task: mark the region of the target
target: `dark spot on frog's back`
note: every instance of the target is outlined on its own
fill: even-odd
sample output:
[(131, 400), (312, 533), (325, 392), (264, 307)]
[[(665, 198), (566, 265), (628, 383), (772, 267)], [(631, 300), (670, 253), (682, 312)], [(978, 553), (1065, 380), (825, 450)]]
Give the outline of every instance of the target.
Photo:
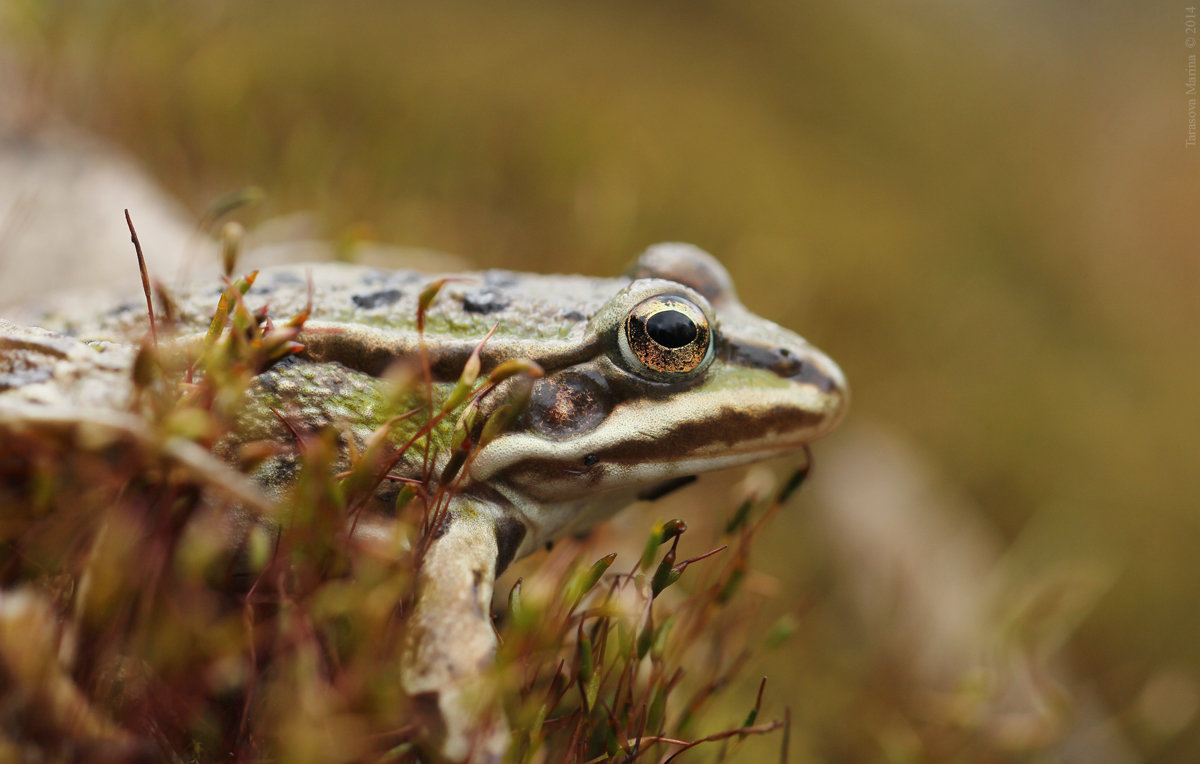
[(485, 289), (464, 294), (462, 301), (463, 309), (469, 313), (489, 314), (503, 310), (509, 306), (510, 301), (499, 293), (490, 289)]
[(605, 378), (598, 372), (588, 369), (570, 369), (539, 380), (534, 387), (526, 414), (527, 423), (540, 434), (553, 438), (575, 435), (592, 430), (606, 419), (614, 404), (614, 397)]
[(352, 295), (351, 300), (357, 307), (365, 309), (371, 309), (393, 305), (400, 300), (402, 294), (399, 289), (392, 288), (373, 292), (365, 294), (358, 294)]

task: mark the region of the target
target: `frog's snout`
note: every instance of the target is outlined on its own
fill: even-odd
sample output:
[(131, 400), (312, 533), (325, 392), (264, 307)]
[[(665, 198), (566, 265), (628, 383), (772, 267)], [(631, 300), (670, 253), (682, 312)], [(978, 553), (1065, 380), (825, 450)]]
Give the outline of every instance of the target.
[(810, 413), (822, 415), (822, 422), (812, 438), (820, 437), (834, 428), (843, 416), (849, 400), (849, 392), (845, 377), (839, 366), (828, 355), (796, 337), (797, 343), (774, 345), (744, 340), (727, 340), (722, 353), (730, 365), (764, 370), (804, 387), (808, 393), (804, 397), (804, 406), (813, 409)]
[(839, 425), (848, 410), (850, 394), (846, 379), (839, 365), (828, 356), (812, 347), (808, 354), (790, 378), (797, 383), (810, 385), (818, 390), (824, 400), (824, 417), (818, 432), (813, 439), (825, 436)]

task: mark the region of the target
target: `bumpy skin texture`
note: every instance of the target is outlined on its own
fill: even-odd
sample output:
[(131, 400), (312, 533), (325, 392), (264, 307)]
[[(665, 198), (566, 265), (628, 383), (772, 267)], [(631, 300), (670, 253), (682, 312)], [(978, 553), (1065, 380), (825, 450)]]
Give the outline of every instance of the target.
[(19, 405), (61, 408), (65, 411), (108, 410), (118, 409), (126, 405), (131, 388), (129, 370), (133, 360), (132, 346), (110, 343), (86, 344), (70, 337), (40, 328), (22, 326), (0, 319), (0, 404), (13, 408)]
[[(472, 351), (493, 330), (481, 353), (483, 375), (510, 359), (530, 359), (544, 370), (524, 413), (510, 428), (475, 454), (456, 489), (448, 517), (424, 552), (406, 648), (405, 689), (438, 711), (442, 754), (455, 760), (496, 761), (505, 752), (506, 726), (495, 704), (479, 697), (481, 677), (495, 650), (489, 608), (494, 577), (505, 565), (563, 534), (583, 530), (638, 498), (658, 497), (698, 473), (763, 459), (796, 449), (832, 430), (844, 412), (848, 393), (836, 364), (797, 335), (750, 313), (739, 302), (726, 272), (712, 257), (689, 245), (667, 244), (650, 248), (622, 279), (530, 275), (503, 271), (438, 276), (331, 264), (265, 270), (245, 299), (251, 311), (267, 305), (276, 322), (313, 307), (301, 337), (305, 352), (260, 374), (238, 421), (239, 439), (292, 441), (292, 429), (340, 428), (344, 445), (361, 449), (371, 431), (392, 415), (379, 377), (399, 361), (427, 358), (437, 401), (448, 394)], [(133, 301), (98, 317), (56, 316), (55, 324), (70, 336), (0, 324), (0, 413), (17, 418), (49, 405), (84, 419), (125, 408), (134, 342), (145, 330), (141, 303)], [(630, 314), (659, 299), (683, 300), (702, 325), (697, 347), (679, 349), (687, 363), (660, 365), (676, 348), (645, 354), (647, 338), (629, 339)], [(205, 331), (221, 290), (212, 287), (174, 295), (185, 336)], [(294, 475), (295, 457), (283, 453), (266, 461), (255, 476), (272, 494), (280, 495)], [(448, 418), (430, 434), (436, 476), (447, 463), (453, 420)], [(415, 330), (419, 299), (442, 278), (441, 292), (428, 310), (423, 336)], [(505, 398), (503, 386), (481, 401), (480, 422)], [(420, 458), (399, 463), (395, 471), (411, 478), (422, 474)], [(399, 424), (392, 436), (401, 442), (416, 424)]]
[[(415, 359), (420, 345), (415, 327), (419, 295), (438, 279), (447, 279), (426, 315), (424, 343), (436, 384), (451, 385), (478, 342), (494, 327), (482, 355), (484, 374), (506, 359), (523, 358), (538, 362), (547, 374), (536, 385), (528, 414), (475, 458), (465, 490), (484, 502), (505, 504), (504, 514), (516, 517), (526, 532), (504, 562), (529, 553), (560, 534), (580, 531), (642, 495), (683, 476), (756, 460), (797, 448), (834, 427), (846, 405), (845, 383), (835, 364), (795, 334), (748, 312), (739, 302), (727, 273), (712, 257), (686, 244), (654, 246), (639, 258), (627, 277), (608, 279), (495, 271), (440, 276), (334, 264), (264, 270), (245, 300), (252, 311), (267, 305), (278, 322), (304, 309), (311, 293), (312, 314), (300, 339), (307, 349), (298, 362), (279, 365), (262, 375), (240, 427), (255, 438), (289, 440), (291, 435), (270, 409), (285, 411), (291, 421), (314, 429), (334, 422), (360, 443), (385, 417), (376, 378), (399, 359)], [(660, 293), (686, 297), (709, 315), (714, 338), (710, 363), (698, 374), (677, 379), (647, 378), (622, 357), (621, 328), (632, 307)], [(84, 338), (126, 341), (144, 330), (143, 307), (133, 301), (98, 318), (60, 317), (60, 325)], [(207, 288), (175, 295), (185, 332), (206, 329), (219, 289)], [(280, 487), (288, 481), (289, 465), (266, 465), (259, 477)], [(449, 441), (444, 428), (432, 434), (435, 445)]]

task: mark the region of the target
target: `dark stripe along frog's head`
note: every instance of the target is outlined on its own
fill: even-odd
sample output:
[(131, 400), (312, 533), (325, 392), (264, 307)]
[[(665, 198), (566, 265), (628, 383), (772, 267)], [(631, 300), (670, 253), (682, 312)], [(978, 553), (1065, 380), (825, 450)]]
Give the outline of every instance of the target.
[(528, 532), (520, 542), (522, 553), (565, 531), (578, 530), (634, 498), (653, 496), (693, 475), (785, 454), (831, 431), (845, 412), (849, 392), (837, 364), (796, 334), (747, 311), (738, 300), (726, 271), (713, 257), (687, 244), (660, 244), (646, 251), (630, 270), (628, 283), (589, 318), (581, 347), (591, 349), (557, 366), (548, 356), (546, 376), (535, 384), (529, 408), (518, 426), (483, 449), (471, 466), (471, 478), (495, 488), (527, 517)]

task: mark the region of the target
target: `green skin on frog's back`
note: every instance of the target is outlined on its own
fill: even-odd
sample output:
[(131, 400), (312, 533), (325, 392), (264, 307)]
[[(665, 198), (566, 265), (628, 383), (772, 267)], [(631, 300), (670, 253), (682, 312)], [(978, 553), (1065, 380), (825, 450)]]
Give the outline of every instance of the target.
[[(687, 244), (661, 244), (647, 250), (623, 278), (605, 279), (492, 271), (451, 276), (427, 312), (423, 343), (437, 399), (448, 394), (479, 341), (495, 326), (481, 353), (483, 376), (507, 359), (529, 359), (545, 369), (516, 423), (472, 456), (453, 495), (449, 520), (425, 556), (407, 638), (406, 690), (434, 699), (443, 719), (442, 748), (447, 757), (491, 762), (503, 756), (504, 724), (481, 725), (479, 707), (468, 702), (474, 683), (495, 649), (489, 614), (493, 577), (511, 562), (560, 535), (583, 529), (636, 499), (658, 497), (696, 474), (790, 452), (832, 430), (844, 413), (849, 395), (841, 371), (829, 358), (795, 334), (747, 311), (738, 300), (726, 271), (709, 255)], [(370, 432), (413, 401), (391, 401), (380, 377), (399, 360), (417, 358), (422, 345), (415, 325), (419, 295), (440, 277), (341, 265), (263, 270), (246, 300), (252, 310), (267, 301), (274, 316), (286, 316), (304, 309), (311, 282), (313, 311), (300, 338), (306, 351), (260, 375), (239, 424), (240, 438), (290, 441), (290, 431), (338, 425), (361, 445)], [(181, 296), (178, 307), (184, 319), (202, 328), (210, 317), (216, 291)], [(450, 416), (430, 436), (436, 476), (446, 461), (455, 417)], [(259, 477), (285, 485), (295, 467), (282, 455)], [(499, 389), (480, 400), (480, 422), (504, 397)], [(405, 421), (392, 430), (392, 442), (405, 441), (418, 425)], [(118, 330), (139, 311), (109, 314), (109, 329)], [(396, 470), (414, 477), (422, 459), (408, 458)], [(480, 741), (479, 728), (493, 731)], [(423, 442), (410, 453), (424, 454)]]
[[(580, 530), (615, 509), (684, 477), (789, 452), (833, 429), (845, 409), (847, 389), (838, 366), (797, 335), (748, 312), (737, 299), (725, 270), (710, 256), (688, 245), (666, 244), (647, 250), (626, 278), (608, 279), (495, 271), (451, 276), (426, 314), (424, 341), (439, 396), (455, 384), (471, 351), (495, 327), (482, 352), (483, 375), (504, 360), (519, 358), (536, 361), (545, 371), (522, 418), (474, 457), (462, 494), (480, 493), (479, 501), (506, 505), (495, 514), (504, 523), (500, 567), (566, 532)], [(419, 294), (438, 276), (341, 265), (265, 269), (246, 298), (252, 310), (265, 302), (277, 317), (301, 311), (308, 298), (309, 275), (314, 286), (313, 311), (301, 339), (305, 353), (262, 374), (240, 427), (244, 438), (291, 438), (273, 411), (279, 411), (298, 430), (340, 424), (360, 439), (399, 411), (377, 380), (397, 359), (417, 357), (420, 342), (415, 324)], [(211, 316), (213, 293), (182, 295), (179, 310), (199, 327)], [(444, 460), (454, 418), (449, 416), (432, 435)], [(659, 326), (676, 329), (676, 348), (661, 347), (653, 337)], [(394, 425), (393, 441), (406, 439), (415, 423)], [(499, 390), (480, 403), (486, 415), (488, 401), (501, 402)]]

